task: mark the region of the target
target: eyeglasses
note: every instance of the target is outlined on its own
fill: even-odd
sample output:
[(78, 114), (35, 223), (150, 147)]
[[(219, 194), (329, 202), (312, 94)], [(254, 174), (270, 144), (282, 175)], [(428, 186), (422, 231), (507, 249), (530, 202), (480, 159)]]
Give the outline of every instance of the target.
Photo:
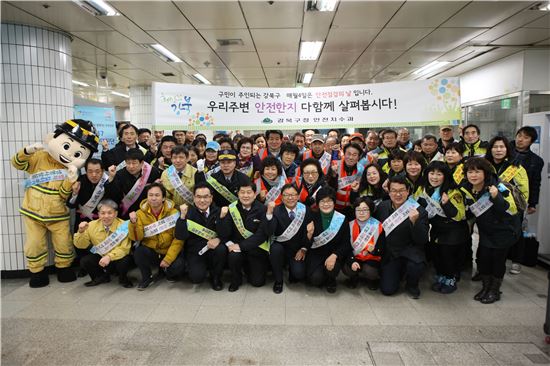
[(212, 197), (212, 195), (196, 195), (195, 198), (200, 200), (203, 199), (208, 199)]
[(306, 175), (309, 176), (318, 175), (319, 174), (318, 171), (314, 170), (316, 171), (304, 171), (303, 174), (305, 177)]
[(281, 195), (285, 198), (294, 198), (298, 196), (298, 194), (292, 194), (289, 193)]
[(356, 207), (355, 212), (360, 213), (366, 213), (371, 211), (367, 208), (357, 208)]
[(401, 195), (407, 193), (407, 190), (406, 189), (396, 190), (391, 190), (391, 188), (389, 192), (392, 194), (397, 194)]
[(319, 202), (320, 206), (321, 204), (325, 205), (332, 204), (335, 203), (330, 199), (324, 200), (324, 199)]

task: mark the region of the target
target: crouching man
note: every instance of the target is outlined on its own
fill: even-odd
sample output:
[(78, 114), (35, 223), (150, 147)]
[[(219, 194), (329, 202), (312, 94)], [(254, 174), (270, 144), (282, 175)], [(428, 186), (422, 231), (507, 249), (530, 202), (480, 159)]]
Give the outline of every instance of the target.
[(128, 236), (128, 222), (117, 217), (118, 213), (118, 205), (110, 199), (106, 199), (101, 201), (98, 205), (98, 211), (99, 219), (88, 222), (84, 221), (79, 224), (78, 229), (74, 236), (74, 244), (77, 248), (86, 249), (91, 246), (90, 253), (84, 256), (81, 260), (81, 265), (91, 277), (91, 281), (86, 282), (84, 285), (88, 287), (96, 286), (110, 281), (109, 270), (115, 269), (119, 276), (119, 282), (124, 288), (129, 288), (133, 287), (132, 282), (128, 279), (127, 274), (131, 264), (131, 258), (129, 255), (131, 245)]

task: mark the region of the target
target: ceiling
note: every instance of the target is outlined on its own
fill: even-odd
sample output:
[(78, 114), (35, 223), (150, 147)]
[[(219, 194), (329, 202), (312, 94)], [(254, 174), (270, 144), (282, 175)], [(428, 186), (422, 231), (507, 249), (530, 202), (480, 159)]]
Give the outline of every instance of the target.
[[(529, 47), (547, 47), (550, 43), (550, 12), (529, 9), (540, 2), (516, 1), (339, 1), (334, 12), (305, 11), (307, 1), (276, 1), (109, 1), (122, 15), (112, 17), (91, 15), (72, 1), (1, 1), (1, 22), (14, 22), (60, 29), (72, 35), (73, 79), (90, 84), (94, 87), (75, 87), (75, 94), (97, 100), (99, 95), (116, 104), (128, 104), (128, 100), (110, 95), (109, 89), (128, 94), (128, 86), (149, 84), (153, 81), (198, 84), (192, 75), (198, 72), (215, 85), (258, 87), (295, 87), (300, 74), (314, 72), (310, 86), (326, 86), (416, 79), (412, 72), (435, 60), (450, 62), (446, 66), (423, 77), (438, 75), (455, 76)], [(299, 61), (299, 47), (301, 41), (325, 41), (320, 57), (314, 61)], [(182, 59), (182, 63), (165, 62), (150, 50), (143, 47), (143, 43), (160, 43)], [(240, 39), (243, 43), (236, 45), (220, 46), (219, 39)], [(107, 70), (107, 77), (104, 81), (98, 76), (101, 70)], [(162, 76), (168, 72), (175, 76)]]

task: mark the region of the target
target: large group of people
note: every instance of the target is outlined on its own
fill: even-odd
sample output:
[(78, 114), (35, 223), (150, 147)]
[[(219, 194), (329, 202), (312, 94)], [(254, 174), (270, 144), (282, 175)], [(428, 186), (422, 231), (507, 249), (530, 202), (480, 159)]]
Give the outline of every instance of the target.
[[(274, 293), (282, 293), (286, 268), (289, 286), (300, 280), (334, 293), (337, 289), (337, 276), (343, 271), (349, 289), (363, 284), (386, 295), (397, 293), (404, 279), (404, 290), (414, 299), (420, 296), (419, 282), (429, 265), (434, 265), (435, 275), (431, 290), (444, 294), (455, 292), (463, 270), (476, 258), (477, 268), (475, 279), (481, 280), (481, 289), (473, 298), (483, 303), (492, 303), (500, 299), (507, 258), (513, 259), (512, 273), (519, 274), (522, 251), (522, 222), (525, 216), (536, 212), (543, 160), (529, 149), (537, 137), (536, 129), (523, 127), (517, 131), (514, 142), (498, 135), (488, 142), (480, 140), (480, 129), (475, 125), (464, 126), (455, 140), (453, 126), (440, 126), (439, 137), (427, 135), (413, 142), (406, 128), (348, 134), (331, 129), (325, 137), (312, 128), (289, 136), (276, 129), (252, 136), (217, 134), (209, 142), (205, 135), (187, 131), (152, 131), (123, 123), (118, 128), (119, 144), (111, 147), (104, 141), (101, 159), (87, 159), (84, 172), (71, 187), (65, 204), (75, 210), (74, 239), (82, 274), (92, 278), (84, 285), (93, 286), (108, 282), (115, 273), (124, 288), (134, 287), (128, 272), (135, 264), (141, 273), (136, 289), (144, 290), (162, 278), (168, 281), (189, 281), (195, 284), (208, 280), (215, 291), (223, 290), (223, 271), (230, 271), (229, 292), (237, 291), (246, 280), (251, 286), (264, 286), (271, 271)], [(472, 253), (472, 232), (480, 236), (476, 252)]]

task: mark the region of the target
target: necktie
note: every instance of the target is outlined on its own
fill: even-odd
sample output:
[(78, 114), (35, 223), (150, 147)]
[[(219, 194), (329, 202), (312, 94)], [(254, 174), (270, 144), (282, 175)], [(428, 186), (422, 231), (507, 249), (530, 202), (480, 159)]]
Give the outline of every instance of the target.
[(206, 219), (208, 218), (208, 211), (204, 211), (203, 214)]
[(295, 215), (294, 211), (290, 211), (289, 213), (289, 217), (291, 221), (294, 220), (295, 216)]

